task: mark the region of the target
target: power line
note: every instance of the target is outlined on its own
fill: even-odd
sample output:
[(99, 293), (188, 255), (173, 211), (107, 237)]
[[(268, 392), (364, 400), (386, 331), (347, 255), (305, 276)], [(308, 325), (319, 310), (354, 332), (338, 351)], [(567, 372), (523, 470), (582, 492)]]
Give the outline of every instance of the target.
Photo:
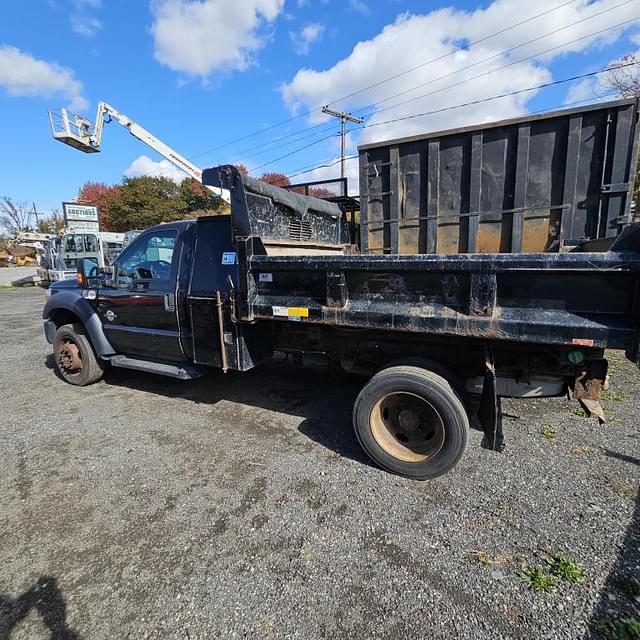
[[(471, 64), (462, 69), (458, 69), (439, 77), (425, 82), (387, 97), (356, 110), (360, 111), (374, 107), (390, 100), (436, 82), (507, 54), (517, 49), (576, 25), (635, 1), (636, 0), (626, 0), (624, 2), (562, 27), (549, 32)], [(521, 59), (487, 71), (472, 77), (422, 95), (379, 109), (375, 109), (376, 114), (391, 109), (454, 87), (489, 74), (532, 59), (566, 46), (634, 21), (638, 20), (640, 15), (631, 19), (592, 33), (583, 35), (571, 41), (540, 51)]]
[[(536, 19), (549, 14), (563, 7), (576, 2), (578, 0), (569, 0), (512, 25), (499, 30), (489, 35), (472, 42), (464, 47), (453, 47), (449, 52), (398, 73), (339, 98), (332, 100), (327, 104), (334, 104), (369, 90), (404, 75), (411, 73), (417, 69), (442, 60), (461, 50), (468, 50), (472, 47)], [(322, 105), (318, 105), (301, 113), (230, 141), (196, 154), (189, 157), (193, 159), (265, 132), (311, 114), (321, 109)], [(320, 126), (316, 124), (313, 128)]]
[(278, 161), (288, 157), (322, 142), (326, 140), (331, 138), (338, 137), (340, 134), (331, 134), (313, 142), (296, 149), (286, 154), (257, 166), (252, 168), (249, 173), (252, 173), (266, 166), (273, 164)]
[(393, 119), (352, 128), (350, 131), (374, 127), (406, 120), (444, 112), (451, 110), (479, 104), (494, 100), (512, 96), (527, 92), (541, 89), (577, 80), (593, 77), (612, 70), (615, 68), (623, 68), (640, 64), (640, 62), (633, 62), (622, 65), (618, 65), (595, 71), (541, 84), (527, 88), (504, 93), (451, 106), (425, 112), (400, 117)]
[[(503, 94), (492, 96), (481, 100), (471, 101), (432, 111), (419, 114), (415, 114), (379, 123), (375, 123), (361, 127), (355, 127), (350, 131), (393, 123), (399, 121), (433, 114), (454, 109), (502, 98), (507, 97), (515, 93), (521, 93), (586, 78), (595, 76), (610, 71), (615, 68), (622, 68), (640, 64), (639, 62), (635, 62), (622, 65), (612, 66), (593, 72), (578, 75), (529, 88)], [(329, 168), (339, 163), (340, 159), (331, 162), (325, 161), (321, 164), (311, 165), (295, 169), (293, 173), (288, 175), (289, 178), (296, 177), (320, 168)], [(590, 97), (581, 100), (552, 107), (543, 109), (534, 113), (538, 113), (553, 110), (557, 108), (566, 107), (590, 101), (594, 97)], [(344, 160), (351, 160), (359, 157), (357, 153), (349, 156), (345, 156)], [(608, 97), (618, 93), (614, 91), (597, 97), (602, 98)]]
[[(624, 25), (639, 20), (640, 15), (605, 28), (579, 37), (571, 41), (560, 44), (535, 53), (526, 57), (486, 71), (471, 77), (463, 79), (455, 83), (409, 99), (374, 111), (367, 115), (377, 114), (447, 90), (493, 73), (527, 61), (555, 50), (563, 48), (587, 38), (593, 37)], [(516, 49), (556, 33), (574, 25), (565, 25), (564, 27), (554, 30), (520, 45), (515, 46), (468, 66), (464, 69), (459, 69), (386, 98), (378, 102), (363, 108), (363, 110), (385, 102), (394, 97), (408, 93), (418, 88), (435, 82), (508, 53)], [(592, 15), (573, 24), (592, 19), (629, 3), (635, 0), (626, 0), (624, 2)], [(266, 163), (257, 168), (271, 164), (305, 149), (310, 145), (306, 145), (283, 156)], [(324, 140), (321, 139), (311, 144), (316, 144)]]
[(327, 104), (334, 104), (386, 83), (430, 64), (443, 60), (461, 50), (467, 50), (474, 46), (538, 18), (553, 12), (563, 7), (573, 3), (577, 0), (568, 0), (559, 5), (550, 9), (544, 11), (496, 32), (470, 43), (465, 47), (455, 47), (448, 52), (442, 55), (415, 66), (402, 72), (393, 75), (381, 81), (374, 83), (355, 92), (346, 95), (336, 100), (331, 101)]
[[(592, 37), (619, 27), (628, 23), (637, 21), (640, 16), (635, 17), (621, 22), (601, 30), (584, 35), (569, 42), (554, 46), (517, 61), (510, 62), (505, 65), (501, 66), (462, 80), (452, 85), (449, 85), (420, 96), (416, 96), (410, 99), (375, 111), (376, 114), (395, 108), (416, 100), (422, 98), (459, 86), (468, 82), (488, 75), (497, 71), (501, 70), (537, 57), (554, 50), (565, 47), (581, 40)], [(481, 99), (477, 101), (472, 101), (463, 105), (459, 105), (415, 115), (407, 116), (368, 125), (363, 125), (363, 127), (356, 127), (351, 129), (351, 131), (374, 126), (378, 126), (382, 124), (388, 124), (406, 119), (409, 119), (426, 115), (430, 115), (462, 106), (467, 106), (484, 102), (492, 99), (496, 99), (496, 97), (491, 98)], [(253, 171), (269, 165), (297, 153), (334, 136), (330, 135), (322, 138), (314, 142), (299, 148), (295, 149), (284, 155), (262, 164), (254, 168)], [(599, 72), (594, 72), (582, 76), (578, 76), (565, 80), (555, 81), (531, 88), (503, 94), (497, 97), (506, 97), (510, 95), (516, 95), (520, 93), (550, 86), (592, 75), (603, 72)], [(592, 15), (589, 19), (596, 17), (602, 13)], [(622, 5), (617, 5), (607, 11), (617, 8)], [(623, 4), (628, 4), (631, 0), (627, 0)], [(551, 34), (546, 34), (540, 38), (545, 37)]]
[[(333, 129), (333, 123), (322, 123), (325, 124), (330, 124), (331, 126), (327, 127), (323, 130), (318, 131), (302, 136), (279, 145), (274, 146), (252, 154), (253, 157), (261, 155), (265, 153), (269, 153), (277, 149), (285, 147), (303, 140), (327, 133), (329, 130)], [(259, 145), (251, 149), (234, 154), (235, 157), (243, 159), (243, 154), (247, 153), (252, 150), (264, 147), (266, 144)], [(336, 136), (341, 135), (336, 132)]]

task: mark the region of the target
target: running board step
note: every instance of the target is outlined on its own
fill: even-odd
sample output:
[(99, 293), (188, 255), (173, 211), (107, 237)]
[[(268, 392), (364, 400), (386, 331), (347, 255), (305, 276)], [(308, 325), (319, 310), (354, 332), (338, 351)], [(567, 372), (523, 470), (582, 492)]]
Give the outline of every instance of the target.
[(185, 380), (197, 378), (201, 376), (199, 370), (193, 367), (182, 367), (174, 365), (154, 362), (136, 359), (121, 355), (114, 355), (109, 360), (112, 366), (157, 374)]

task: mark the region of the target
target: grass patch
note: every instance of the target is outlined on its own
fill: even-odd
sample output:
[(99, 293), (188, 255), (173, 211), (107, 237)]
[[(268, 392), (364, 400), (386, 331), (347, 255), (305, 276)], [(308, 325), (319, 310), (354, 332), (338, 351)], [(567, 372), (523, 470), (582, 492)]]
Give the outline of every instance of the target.
[(483, 565), (488, 567), (493, 565), (494, 561), (492, 557), (484, 551), (478, 550), (471, 550), (469, 553), (471, 556)]
[(520, 575), (530, 589), (537, 592), (544, 592), (548, 593), (554, 591), (556, 586), (556, 578), (549, 574), (539, 567), (527, 567)]
[(549, 560), (551, 574), (567, 582), (579, 584), (585, 582), (586, 576), (583, 568), (574, 561), (563, 555), (557, 555)]
[(618, 621), (608, 620), (603, 620), (595, 622), (594, 627), (606, 640), (640, 640), (640, 622), (635, 618)]
[(572, 455), (579, 456), (586, 455), (592, 452), (593, 450), (592, 448), (587, 446), (581, 447), (577, 446), (579, 447), (573, 447), (570, 452)]
[(573, 408), (573, 414), (577, 416), (582, 417), (584, 418), (589, 417), (586, 411), (580, 406)]
[(556, 430), (550, 425), (543, 425), (540, 430), (540, 434), (543, 438), (551, 440), (555, 438), (557, 434)]
[(619, 391), (613, 391), (610, 389), (606, 390), (602, 390), (600, 396), (603, 401), (619, 402), (623, 402), (627, 400), (628, 396), (624, 393)]
[(627, 500), (631, 501), (635, 501), (638, 495), (638, 489), (636, 486), (635, 488), (628, 484), (611, 477), (607, 477), (606, 480), (610, 487), (621, 497)]

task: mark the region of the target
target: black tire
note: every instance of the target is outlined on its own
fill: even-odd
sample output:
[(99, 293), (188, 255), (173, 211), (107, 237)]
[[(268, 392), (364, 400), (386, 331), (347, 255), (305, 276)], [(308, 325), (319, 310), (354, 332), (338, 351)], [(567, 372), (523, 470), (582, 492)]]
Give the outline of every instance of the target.
[(96, 382), (102, 378), (104, 370), (102, 363), (97, 359), (83, 326), (79, 324), (68, 324), (58, 327), (54, 338), (53, 348), (57, 371), (66, 382), (79, 386), (85, 386)]
[(469, 421), (464, 405), (454, 387), (443, 376), (420, 367), (403, 365), (386, 368), (375, 375), (360, 392), (354, 404), (353, 419), (356, 436), (360, 444), (369, 457), (383, 469), (399, 475), (418, 480), (427, 480), (443, 475), (452, 469), (460, 459), (466, 446)]

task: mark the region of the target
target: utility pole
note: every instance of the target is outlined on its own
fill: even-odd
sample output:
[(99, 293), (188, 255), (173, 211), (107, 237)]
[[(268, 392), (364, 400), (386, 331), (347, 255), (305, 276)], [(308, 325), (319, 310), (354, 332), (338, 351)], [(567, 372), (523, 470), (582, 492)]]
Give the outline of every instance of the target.
[(345, 124), (347, 121), (360, 124), (364, 122), (364, 118), (353, 116), (349, 113), (340, 112), (330, 109), (328, 105), (322, 106), (322, 112), (340, 119), (341, 127), (341, 163), (340, 161), (341, 169), (341, 179), (344, 179), (344, 160), (345, 156), (344, 152), (345, 146), (345, 137), (346, 133), (345, 128)]

